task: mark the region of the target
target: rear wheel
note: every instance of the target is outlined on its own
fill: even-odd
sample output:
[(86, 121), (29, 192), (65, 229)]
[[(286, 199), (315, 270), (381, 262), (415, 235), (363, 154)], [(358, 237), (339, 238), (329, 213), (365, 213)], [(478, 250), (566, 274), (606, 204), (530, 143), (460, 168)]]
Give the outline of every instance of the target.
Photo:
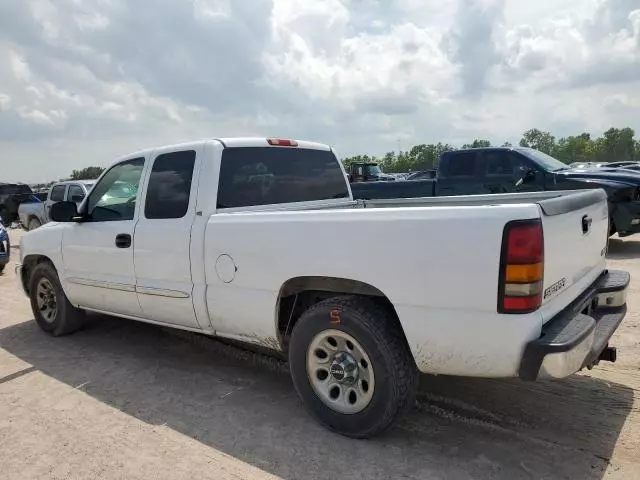
[(55, 268), (49, 263), (39, 263), (31, 274), (29, 281), (29, 287), (31, 306), (36, 321), (42, 330), (54, 336), (58, 336), (72, 333), (81, 328), (84, 318), (84, 312), (74, 307), (68, 300), (62, 288)]
[(380, 433), (413, 404), (418, 377), (416, 367), (397, 320), (384, 308), (370, 300), (356, 297), (337, 297), (318, 303), (302, 314), (295, 326), (291, 338), (289, 356), (291, 374), (295, 388), (311, 415), (319, 422), (337, 433), (356, 438), (368, 438)]
[(2, 265), (0, 265), (0, 274), (3, 273), (4, 270), (6, 265), (4, 264)]
[(36, 229), (40, 227), (41, 226), (41, 222), (36, 218), (33, 218), (29, 221), (28, 226), (28, 230), (31, 231)]

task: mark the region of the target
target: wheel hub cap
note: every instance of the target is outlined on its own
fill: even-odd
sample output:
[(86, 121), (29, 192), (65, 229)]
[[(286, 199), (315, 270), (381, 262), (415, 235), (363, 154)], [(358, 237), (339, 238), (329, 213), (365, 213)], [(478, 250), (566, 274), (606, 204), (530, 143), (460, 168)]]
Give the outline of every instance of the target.
[(50, 281), (46, 278), (42, 278), (37, 285), (36, 294), (37, 305), (41, 315), (44, 320), (49, 323), (54, 321), (57, 313), (57, 305), (55, 291)]
[(340, 352), (334, 357), (329, 371), (332, 377), (338, 382), (342, 384), (352, 384), (356, 382), (358, 377), (358, 364), (354, 357), (348, 353), (344, 352)]
[(307, 354), (307, 373), (309, 381), (318, 398), (328, 407), (340, 413), (347, 414), (355, 414), (365, 409), (372, 399), (375, 386), (375, 378), (372, 364), (366, 352), (362, 346), (355, 338), (343, 331), (330, 329), (318, 333), (309, 344)]

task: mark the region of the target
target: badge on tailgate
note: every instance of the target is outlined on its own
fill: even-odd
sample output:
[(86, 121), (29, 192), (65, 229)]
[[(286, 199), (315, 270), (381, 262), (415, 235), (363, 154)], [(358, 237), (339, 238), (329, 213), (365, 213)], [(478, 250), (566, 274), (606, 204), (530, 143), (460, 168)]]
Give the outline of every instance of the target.
[(555, 295), (556, 294), (565, 287), (566, 283), (566, 279), (564, 276), (562, 279), (556, 282), (544, 290), (543, 298), (546, 300), (548, 298)]

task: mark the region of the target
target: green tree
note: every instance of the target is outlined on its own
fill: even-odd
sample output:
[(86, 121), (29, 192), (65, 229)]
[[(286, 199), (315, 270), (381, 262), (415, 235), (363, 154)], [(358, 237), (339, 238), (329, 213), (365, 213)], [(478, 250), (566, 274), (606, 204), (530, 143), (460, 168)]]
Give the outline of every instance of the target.
[(491, 142), (488, 140), (475, 139), (471, 144), (465, 144), (461, 147), (462, 149), (475, 148), (482, 148), (491, 147)]
[(556, 145), (556, 139), (551, 133), (542, 131), (536, 128), (525, 131), (522, 138), (520, 141), (520, 146), (533, 148), (551, 155)]
[(590, 137), (590, 134), (585, 132), (577, 136), (564, 137), (559, 139), (552, 153), (556, 158), (567, 164), (578, 161), (588, 161), (594, 157), (594, 144)]
[(97, 179), (101, 175), (104, 170), (104, 167), (94, 166), (89, 166), (91, 167), (86, 167), (80, 170), (73, 170), (73, 171), (69, 178), (71, 180), (88, 180)]
[(509, 141), (505, 141), (501, 146), (503, 147), (507, 147), (509, 148), (513, 146)]
[(611, 128), (604, 132), (603, 136), (596, 140), (596, 144), (595, 155), (598, 160), (608, 162), (630, 160), (635, 159), (635, 142), (634, 138), (635, 134), (634, 130), (628, 127), (620, 129)]

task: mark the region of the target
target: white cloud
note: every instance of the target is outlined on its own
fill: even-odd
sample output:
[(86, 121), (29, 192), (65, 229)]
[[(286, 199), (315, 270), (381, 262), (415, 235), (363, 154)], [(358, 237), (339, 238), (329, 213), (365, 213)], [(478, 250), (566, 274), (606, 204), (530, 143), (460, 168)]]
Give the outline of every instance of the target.
[(458, 0), (454, 2), (427, 2), (415, 0), (161, 0), (130, 3), (124, 0), (6, 0), (0, 4), (0, 138), (3, 180), (40, 181), (64, 176), (73, 169), (93, 164), (108, 164), (112, 158), (132, 149), (195, 138), (225, 135), (282, 135), (328, 142), (344, 153), (378, 153), (419, 142), (463, 143), (477, 137), (516, 141), (523, 130), (535, 126), (562, 135), (590, 129), (595, 135), (612, 125), (639, 128), (640, 76), (640, 6), (636, 0), (541, 0), (535, 3), (518, 0)]

